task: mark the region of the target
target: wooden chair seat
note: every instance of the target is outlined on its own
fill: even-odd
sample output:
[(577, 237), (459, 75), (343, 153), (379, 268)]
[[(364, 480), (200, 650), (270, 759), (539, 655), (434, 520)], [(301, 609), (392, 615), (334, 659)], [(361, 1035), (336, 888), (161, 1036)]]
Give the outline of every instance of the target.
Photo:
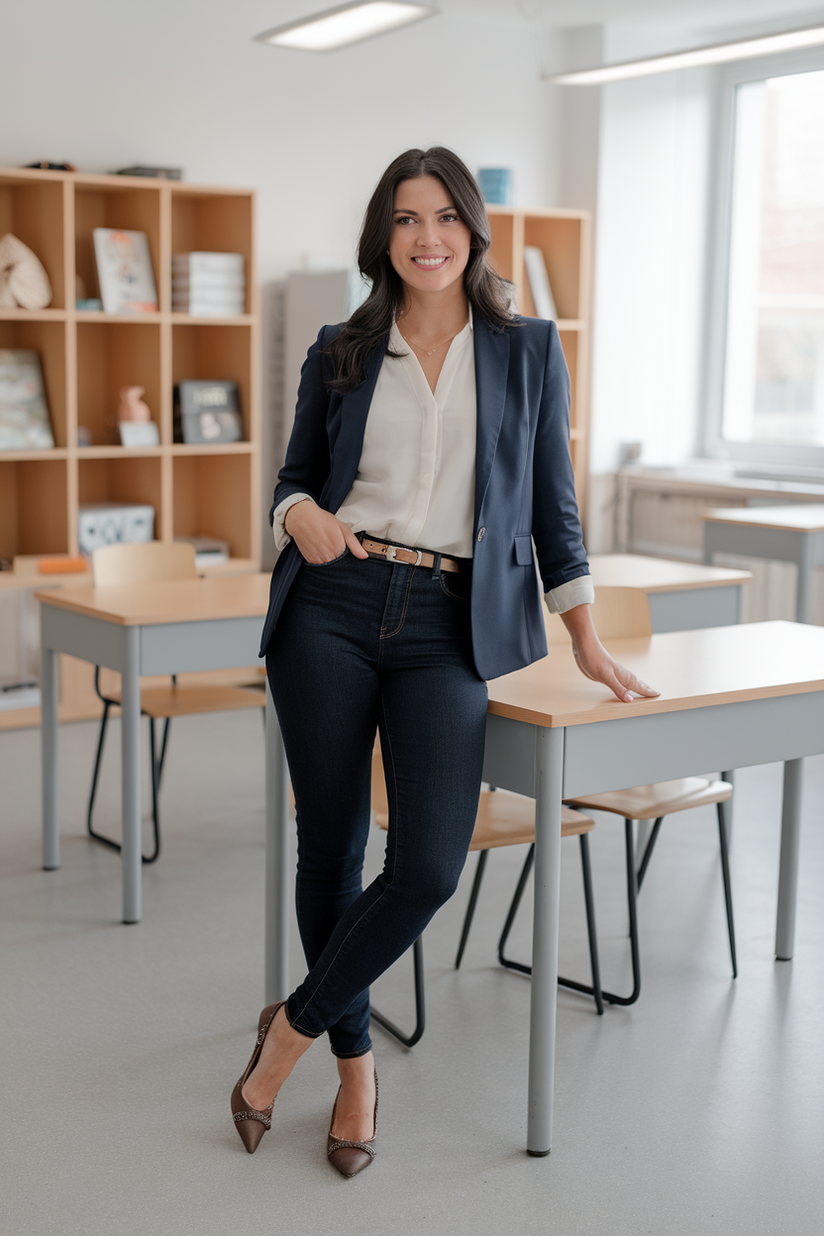
[[(521, 844), (531, 844), (535, 838), (535, 811), (534, 800), (508, 791), (498, 790), (481, 792), (475, 827), (469, 848), (470, 852)], [(577, 836), (592, 831), (596, 824), (586, 816), (564, 805), (562, 812), (562, 837)], [(383, 831), (388, 829), (388, 813), (379, 809), (375, 814), (375, 822)]]
[[(260, 687), (169, 685), (146, 687), (141, 689), (141, 713), (156, 720), (194, 714), (201, 714), (246, 708), (262, 708), (265, 703), (265, 697)], [(118, 705), (121, 700), (120, 691), (112, 691), (107, 696)]]
[(732, 784), (724, 781), (698, 777), (691, 777), (593, 795), (577, 796), (569, 801), (577, 807), (593, 810), (601, 810), (636, 820), (650, 820), (684, 810), (724, 802), (731, 798), (733, 790)]

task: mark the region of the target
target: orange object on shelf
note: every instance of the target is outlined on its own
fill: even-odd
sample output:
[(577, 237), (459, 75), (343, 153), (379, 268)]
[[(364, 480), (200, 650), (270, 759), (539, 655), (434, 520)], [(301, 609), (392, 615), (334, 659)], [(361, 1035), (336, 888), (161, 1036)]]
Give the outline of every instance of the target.
[(43, 574), (57, 574), (84, 573), (89, 569), (87, 559), (81, 555), (76, 557), (45, 557), (38, 560), (38, 573)]

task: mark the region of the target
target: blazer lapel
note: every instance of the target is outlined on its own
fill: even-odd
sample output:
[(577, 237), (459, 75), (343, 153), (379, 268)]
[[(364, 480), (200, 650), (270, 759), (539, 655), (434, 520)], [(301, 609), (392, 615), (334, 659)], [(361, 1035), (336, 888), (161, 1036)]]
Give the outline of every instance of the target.
[(365, 380), (357, 389), (344, 395), (341, 400), (335, 423), (330, 425), (330, 445), (334, 462), (325, 503), (328, 510), (337, 511), (349, 492), (356, 477), (362, 451), (366, 423), (375, 387), (384, 357), (389, 337), (382, 340), (367, 360), (367, 371)]
[(510, 341), (508, 332), (495, 332), (476, 315), (474, 329), (474, 340), (477, 414), (476, 431), (475, 520), (476, 524), (489, 480), (504, 412), (509, 359)]

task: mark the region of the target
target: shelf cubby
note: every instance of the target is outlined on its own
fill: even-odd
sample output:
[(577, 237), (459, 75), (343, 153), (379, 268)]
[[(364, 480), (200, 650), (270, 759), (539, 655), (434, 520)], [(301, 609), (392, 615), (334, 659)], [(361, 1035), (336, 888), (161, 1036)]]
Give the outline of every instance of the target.
[(154, 529), (154, 539), (161, 539), (163, 510), (162, 501), (162, 461), (158, 454), (145, 455), (121, 448), (122, 454), (98, 458), (81, 458), (77, 459), (78, 479), (78, 501), (81, 506), (88, 503), (125, 502), (152, 506), (155, 512)]
[(212, 191), (204, 192), (183, 186), (174, 193), (172, 204), (172, 254), (202, 251), (243, 253), (246, 282), (246, 313), (254, 312), (253, 250), (254, 234), (254, 199), (248, 194)]
[(513, 284), (520, 313), (527, 318), (537, 316), (525, 268), (524, 251), (526, 246), (538, 247), (543, 255), (557, 313), (556, 323), (570, 374), (571, 388), (570, 419), (571, 451), (579, 508), (585, 517), (588, 469), (589, 313), (590, 269), (590, 218), (588, 212), (568, 209), (524, 209), (490, 204), (487, 208), (491, 232), (490, 261), (495, 270)]
[(0, 558), (11, 559), (19, 555), (57, 555), (67, 553), (69, 548), (67, 473), (65, 459), (14, 459), (9, 452), (0, 456)]
[(143, 386), (145, 391), (143, 398), (150, 408), (153, 420), (160, 426), (162, 403), (161, 368), (161, 330), (158, 324), (141, 320), (133, 322), (111, 321), (94, 322), (83, 320), (77, 324), (77, 359), (78, 425), (89, 430), (91, 446), (119, 445), (117, 418), (120, 389), (130, 386)]
[(133, 188), (129, 178), (107, 177), (93, 177), (75, 186), (75, 271), (83, 281), (87, 296), (99, 295), (93, 243), (93, 230), (98, 227), (145, 232), (147, 234), (155, 281), (159, 288), (161, 267), (161, 209), (160, 190), (153, 187)]
[(202, 322), (186, 324), (175, 324), (172, 328), (172, 367), (173, 383), (194, 379), (238, 382), (245, 440), (250, 438), (250, 411), (252, 404), (252, 334), (249, 326), (239, 324), (230, 326)]
[(231, 557), (244, 559), (254, 557), (250, 535), (249, 502), (253, 460), (251, 454), (218, 455), (212, 446), (201, 453), (175, 456), (173, 460), (173, 492), (174, 498), (173, 537), (205, 535), (228, 541)]
[[(11, 232), (35, 253), (48, 274), (53, 294), (51, 309), (66, 308), (67, 295), (65, 275), (64, 226), (64, 187), (62, 181), (36, 178), (23, 171), (0, 174), (0, 237)], [(69, 303), (74, 304), (72, 288)]]
[(64, 448), (67, 444), (67, 412), (66, 327), (64, 322), (41, 318), (37, 316), (6, 318), (4, 312), (0, 309), (0, 349), (30, 349), (38, 352), (40, 359), (53, 436), (56, 448)]
[[(167, 542), (180, 535), (212, 535), (228, 542), (232, 558), (220, 571), (255, 571), (260, 565), (260, 368), (255, 271), (253, 191), (202, 187), (160, 180), (29, 169), (0, 169), (0, 235), (11, 231), (35, 252), (49, 274), (55, 298), (41, 311), (0, 309), (0, 348), (31, 348), (40, 354), (55, 443), (54, 450), (0, 452), (0, 559), (19, 559), (14, 570), (0, 574), (1, 589), (88, 584), (89, 574), (39, 577), (36, 562), (42, 556), (75, 556), (78, 551), (78, 505), (93, 502), (131, 502), (151, 505), (155, 511), (154, 538)], [(146, 232), (160, 301), (158, 313), (115, 316), (75, 309), (76, 275), (81, 275), (88, 297), (98, 291), (92, 236), (98, 226)], [(194, 250), (243, 253), (246, 267), (246, 314), (224, 320), (171, 314), (171, 254)], [(174, 444), (172, 420), (173, 381), (188, 378), (235, 380), (239, 384), (244, 430), (243, 441), (205, 446)], [(120, 445), (116, 421), (121, 387), (140, 385), (161, 435), (158, 446), (127, 450)], [(95, 715), (99, 705), (91, 690), (88, 667), (64, 657), (61, 663), (61, 718), (72, 719)], [(0, 727), (38, 723), (36, 708), (2, 713)], [(79, 447), (77, 425), (89, 429), (92, 445)]]

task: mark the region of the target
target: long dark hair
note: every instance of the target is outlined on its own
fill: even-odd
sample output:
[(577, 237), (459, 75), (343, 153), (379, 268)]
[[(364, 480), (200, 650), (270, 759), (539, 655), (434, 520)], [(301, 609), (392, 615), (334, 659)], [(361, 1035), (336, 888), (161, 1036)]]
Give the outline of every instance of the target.
[(502, 330), (516, 322), (511, 307), (512, 286), (493, 270), (486, 259), (492, 238), (481, 191), (468, 168), (455, 153), (444, 147), (433, 147), (427, 150), (409, 149), (392, 161), (380, 179), (367, 206), (359, 243), (357, 261), (362, 276), (372, 284), (369, 296), (353, 314), (328, 349), (336, 374), (329, 384), (333, 389), (344, 392), (356, 389), (365, 379), (367, 358), (380, 341), (386, 337), (405, 300), (403, 282), (391, 263), (388, 252), (394, 217), (395, 192), (401, 182), (431, 175), (442, 183), (461, 219), (470, 230), (470, 256), (463, 275), (465, 293), (475, 313), (496, 329)]

